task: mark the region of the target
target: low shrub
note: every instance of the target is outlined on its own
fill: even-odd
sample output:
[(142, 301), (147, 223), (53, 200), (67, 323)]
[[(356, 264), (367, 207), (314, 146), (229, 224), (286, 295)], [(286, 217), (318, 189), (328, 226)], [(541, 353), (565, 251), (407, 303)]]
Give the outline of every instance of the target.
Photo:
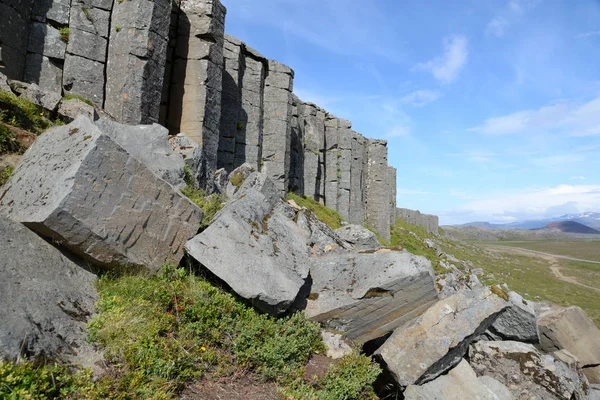
[(222, 195), (214, 194), (206, 196), (205, 190), (188, 185), (188, 186), (180, 191), (183, 194), (202, 209), (204, 214), (201, 227), (209, 226), (217, 212), (223, 208), (224, 199)]
[(315, 216), (325, 223), (332, 229), (337, 229), (341, 227), (343, 219), (339, 213), (333, 210), (328, 208), (311, 198), (303, 197), (293, 193), (289, 193), (286, 197), (286, 200), (294, 200), (298, 206), (307, 208), (313, 212)]
[(48, 119), (45, 111), (40, 107), (30, 102), (11, 93), (0, 91), (0, 121), (24, 130), (36, 133), (40, 133), (52, 126), (52, 122)]
[(4, 186), (14, 171), (14, 167), (10, 166), (5, 167), (1, 172), (0, 170), (0, 187)]

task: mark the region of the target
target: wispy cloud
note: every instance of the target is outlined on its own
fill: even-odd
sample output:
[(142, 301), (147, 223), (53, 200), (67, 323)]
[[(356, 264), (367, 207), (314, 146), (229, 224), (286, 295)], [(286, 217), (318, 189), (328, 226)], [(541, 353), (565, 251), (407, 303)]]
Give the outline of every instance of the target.
[(572, 154), (567, 154), (563, 155), (555, 155), (544, 157), (536, 158), (531, 160), (531, 164), (538, 167), (549, 169), (554, 169), (561, 168), (567, 165), (572, 165), (580, 162), (584, 160), (584, 157)]
[(500, 17), (496, 17), (489, 22), (486, 27), (486, 35), (491, 36), (495, 36), (499, 38), (503, 37), (505, 33), (505, 30), (509, 22), (504, 18)]
[(459, 157), (459, 158), (468, 160), (473, 162), (484, 163), (491, 161), (497, 154), (492, 152), (480, 151), (468, 151), (470, 152), (452, 153), (448, 154), (448, 156), (455, 157)]
[(585, 39), (595, 37), (600, 37), (600, 30), (596, 30), (598, 31), (592, 31), (583, 33), (576, 35), (576, 38)]
[(405, 125), (398, 125), (393, 127), (385, 134), (386, 138), (394, 138), (408, 135), (410, 132), (410, 127)]
[(440, 98), (441, 94), (437, 91), (423, 90), (417, 90), (405, 96), (400, 99), (402, 102), (410, 104), (414, 106), (423, 106), (436, 100)]
[(481, 124), (469, 130), (491, 136), (496, 135), (527, 134), (550, 132), (562, 132), (570, 136), (587, 136), (600, 135), (600, 96), (582, 104), (575, 102), (563, 102), (537, 109), (521, 111), (498, 117), (489, 118)]
[(587, 179), (583, 176), (574, 176), (569, 179), (571, 180), (583, 180)]
[(493, 222), (554, 217), (566, 213), (574, 212), (597, 211), (600, 203), (600, 185), (569, 185), (564, 184), (551, 187), (533, 188), (495, 193), (491, 193), (467, 203), (459, 209), (441, 215), (444, 223), (456, 223), (481, 220)]
[(448, 84), (454, 82), (458, 77), (461, 71), (466, 64), (468, 59), (468, 39), (463, 35), (456, 35), (444, 38), (443, 42), (444, 50), (444, 54), (427, 62), (417, 64), (414, 69), (430, 71), (436, 79), (443, 83)]

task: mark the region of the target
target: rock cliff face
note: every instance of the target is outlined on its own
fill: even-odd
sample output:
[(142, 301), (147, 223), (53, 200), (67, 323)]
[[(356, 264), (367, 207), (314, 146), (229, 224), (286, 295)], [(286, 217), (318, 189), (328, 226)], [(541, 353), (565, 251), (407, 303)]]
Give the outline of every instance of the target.
[(338, 118), (313, 104), (304, 102), (293, 94), (294, 70), (276, 61), (268, 59), (238, 39), (224, 34), (226, 9), (216, 0), (132, 0), (124, 1), (102, 0), (0, 0), (0, 70), (10, 78), (38, 84), (42, 90), (63, 95), (72, 94), (87, 98), (119, 122), (129, 124), (147, 124), (158, 122), (167, 127), (172, 135), (185, 132), (190, 139), (200, 145), (202, 154), (198, 176), (201, 186), (213, 191), (215, 170), (222, 168), (229, 172), (245, 163), (268, 174), (282, 196), (291, 191), (314, 198), (355, 224), (365, 224), (377, 230), (388, 241), (390, 225), (395, 219), (395, 169), (387, 165), (387, 145), (385, 141), (368, 139), (353, 130), (350, 122)]
[(433, 233), (437, 233), (439, 226), (439, 221), (438, 216), (426, 214), (423, 214), (419, 211), (412, 210), (403, 208), (396, 208), (395, 217), (401, 219), (401, 220), (414, 225), (420, 226)]

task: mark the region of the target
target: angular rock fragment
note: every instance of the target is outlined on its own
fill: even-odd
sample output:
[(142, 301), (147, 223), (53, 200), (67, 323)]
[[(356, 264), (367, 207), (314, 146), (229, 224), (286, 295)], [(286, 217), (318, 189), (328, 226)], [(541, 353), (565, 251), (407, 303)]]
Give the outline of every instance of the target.
[(404, 400), (465, 400), (469, 399), (488, 400), (514, 400), (513, 396), (507, 387), (493, 378), (486, 376), (478, 378), (477, 376), (467, 361), (463, 360), (455, 367), (449, 371), (447, 375), (441, 376), (436, 379), (421, 386), (413, 385), (408, 386), (404, 393)]
[(387, 368), (400, 386), (419, 384), (432, 380), (457, 364), (466, 353), (472, 340), (487, 330), (501, 311), (510, 304), (490, 291), (489, 287), (472, 290), (464, 290), (435, 304), (413, 322), (398, 329), (391, 336), (376, 352), (376, 356)]
[(580, 368), (573, 368), (551, 355), (541, 354), (533, 345), (514, 341), (487, 342), (483, 341), (471, 345), (469, 351), (470, 363), (477, 374), (491, 376), (507, 386), (516, 398), (522, 398), (521, 394), (528, 394), (526, 398), (556, 400), (587, 400), (588, 384)]
[(141, 163), (165, 181), (177, 188), (181, 188), (185, 187), (184, 176), (185, 178), (185, 163), (183, 159), (179, 154), (175, 153), (169, 141), (169, 134), (167, 129), (158, 124), (133, 126), (122, 124), (105, 119), (99, 119), (96, 124), (102, 132), (106, 134), (133, 156)]
[(539, 343), (539, 336), (535, 312), (532, 302), (528, 303), (521, 296), (514, 292), (508, 294), (511, 306), (501, 313), (491, 327), (490, 330), (501, 337), (506, 340), (513, 340), (531, 343)]
[(87, 118), (80, 116), (71, 124), (49, 130), (39, 137), (27, 152), (18, 168), (0, 193), (0, 213), (24, 224), (41, 235), (46, 236), (92, 263), (103, 268), (135, 269), (146, 268), (155, 271), (165, 264), (178, 264), (182, 257), (184, 243), (197, 233), (203, 215), (201, 210), (142, 164)]
[(360, 251), (369, 250), (375, 250), (381, 248), (381, 246), (375, 234), (371, 231), (359, 225), (354, 225), (350, 224), (336, 230), (335, 233), (342, 239), (353, 245), (353, 247)]
[(309, 274), (309, 261), (306, 243), (308, 233), (299, 227), (293, 220), (295, 213), (292, 208), (283, 202), (279, 195), (279, 191), (265, 174), (254, 173), (246, 179), (234, 198), (216, 215), (212, 224), (201, 233), (186, 243), (185, 247), (188, 254), (226, 283), (231, 289), (261, 310), (270, 314), (275, 315), (285, 312), (294, 301), (305, 284)]
[(61, 101), (61, 97), (59, 93), (53, 93), (42, 90), (37, 84), (30, 84), (27, 88), (21, 95), (21, 97), (45, 109), (50, 111), (54, 111), (57, 107), (60, 101)]
[(62, 100), (60, 103), (58, 109), (58, 114), (62, 117), (70, 122), (76, 118), (77, 116), (82, 115), (94, 121), (99, 119), (99, 117), (94, 106), (88, 104), (79, 99), (73, 98), (74, 99)]
[(344, 339), (342, 335), (326, 331), (321, 331), (321, 338), (327, 349), (326, 352), (327, 357), (334, 359), (339, 359), (351, 354), (353, 352), (352, 348)]
[(94, 312), (97, 295), (94, 287), (95, 275), (81, 268), (65, 257), (59, 251), (21, 224), (0, 216), (0, 305), (0, 359), (15, 361), (25, 358), (34, 361), (37, 357), (92, 366), (100, 357), (93, 349), (87, 340), (86, 322)]
[(600, 331), (580, 307), (572, 306), (570, 307), (551, 310), (541, 315), (538, 320), (540, 332), (540, 347), (543, 351), (550, 352), (562, 349), (566, 349), (573, 354), (579, 359), (583, 366), (600, 364)]
[(413, 255), (407, 252), (389, 251), (388, 252), (368, 254), (334, 254), (311, 259), (311, 275), (313, 282), (306, 310), (307, 316), (329, 328), (343, 333), (346, 337), (362, 343), (382, 337), (404, 323), (424, 312), (438, 298), (434, 283), (434, 273), (430, 262), (423, 257)]
[(170, 137), (169, 140), (174, 152), (181, 155), (189, 169), (191, 177), (194, 181), (193, 183), (196, 187), (199, 183), (199, 176), (201, 171), (202, 161), (202, 147), (197, 143), (191, 140), (187, 134), (183, 133), (178, 134)]
[(321, 255), (333, 252), (344, 252), (348, 250), (352, 250), (353, 246), (343, 240), (326, 224), (317, 218), (311, 210), (305, 209), (297, 215), (297, 222), (300, 227), (309, 232), (310, 236), (307, 243), (310, 248), (310, 255)]

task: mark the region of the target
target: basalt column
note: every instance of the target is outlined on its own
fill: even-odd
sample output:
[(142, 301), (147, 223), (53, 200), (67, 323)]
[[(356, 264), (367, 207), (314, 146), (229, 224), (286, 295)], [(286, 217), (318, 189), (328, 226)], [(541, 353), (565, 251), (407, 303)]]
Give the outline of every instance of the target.
[(14, 1), (16, 0), (0, 0), (0, 71), (11, 79), (23, 80), (29, 32), (29, 28), (31, 15), (32, 0)]
[(345, 220), (350, 220), (350, 198), (351, 190), (352, 158), (352, 138), (351, 123), (348, 121), (339, 119), (338, 136), (338, 172), (339, 176), (338, 189), (337, 210)]
[(105, 110), (120, 122), (130, 124), (150, 123), (158, 121), (168, 43), (169, 27), (171, 16), (171, 0), (129, 0), (125, 1), (115, 1), (110, 24), (110, 42), (106, 72)]
[(325, 123), (325, 139), (324, 143), (323, 156), (325, 167), (325, 204), (329, 209), (337, 210), (339, 172), (338, 163), (338, 119), (331, 115), (327, 115)]
[(304, 169), (304, 140), (303, 131), (300, 127), (299, 111), (302, 101), (293, 94), (292, 99), (291, 139), (290, 162), (289, 191), (302, 195), (304, 194), (304, 179), (303, 175)]
[(368, 148), (366, 194), (366, 221), (367, 225), (375, 229), (381, 236), (384, 240), (389, 241), (390, 237), (390, 223), (392, 211), (390, 202), (389, 171), (387, 163), (387, 142), (382, 140), (374, 140), (368, 139)]
[(200, 184), (211, 192), (214, 172), (217, 168), (217, 158), (219, 143), (219, 129), (221, 113), (221, 102), (225, 8), (216, 0), (182, 0), (180, 6), (176, 54), (174, 58), (171, 86), (170, 106), (168, 114), (168, 127), (172, 135), (183, 131), (194, 141), (202, 146), (203, 157), (201, 171)]
[(268, 66), (269, 70), (265, 80), (263, 126), (262, 153), (262, 169), (266, 170), (268, 176), (274, 181), (282, 196), (286, 194), (289, 184), (290, 156), (293, 80), (294, 72), (288, 67), (276, 61), (268, 60)]
[(349, 220), (354, 224), (364, 225), (365, 221), (365, 204), (366, 198), (365, 194), (366, 188), (367, 162), (367, 140), (357, 132), (351, 131), (351, 165), (350, 188)]
[(304, 190), (302, 194), (322, 202), (324, 194), (323, 190), (324, 184), (324, 165), (322, 159), (323, 154), (325, 129), (324, 120), (324, 113), (313, 104), (309, 103), (300, 103), (298, 106), (298, 126), (301, 132), (303, 139), (303, 149), (304, 155), (303, 172)]

